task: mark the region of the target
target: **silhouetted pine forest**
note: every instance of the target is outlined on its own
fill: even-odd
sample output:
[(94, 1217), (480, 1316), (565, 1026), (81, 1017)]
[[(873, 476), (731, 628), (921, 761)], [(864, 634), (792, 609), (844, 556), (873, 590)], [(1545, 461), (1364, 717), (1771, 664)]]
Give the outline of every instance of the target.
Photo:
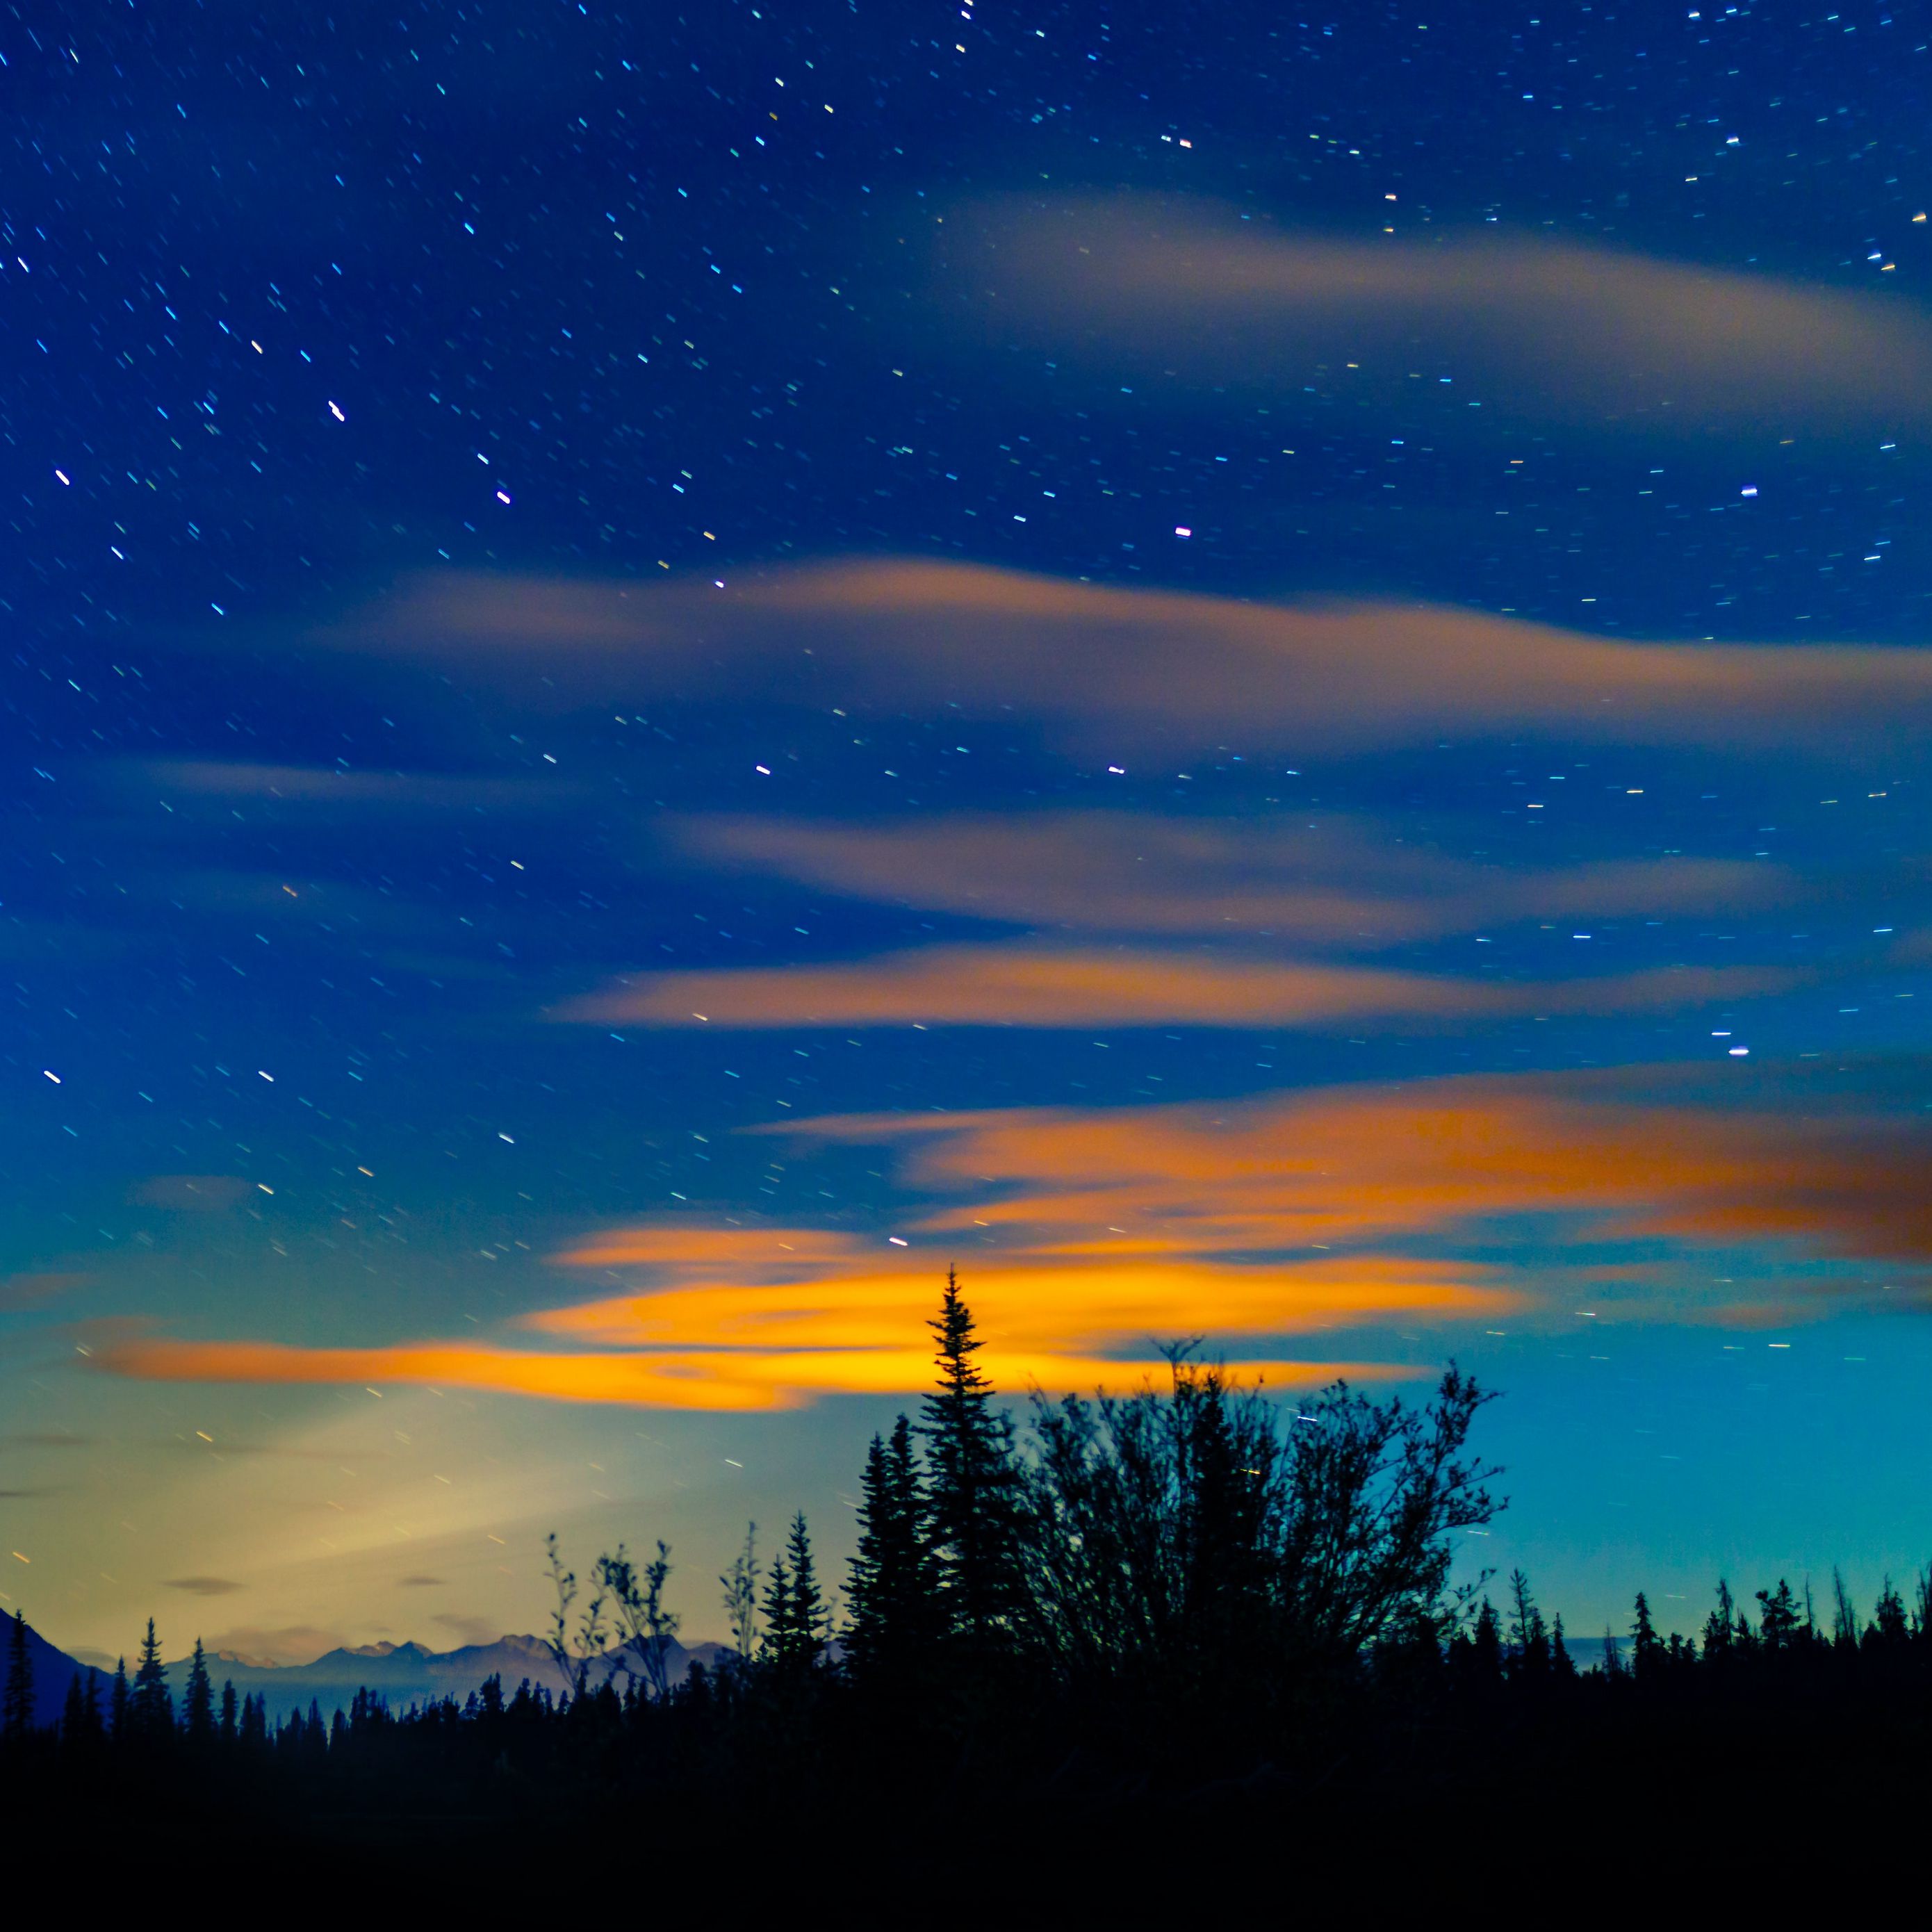
[(272, 1724), (260, 1700), (218, 1683), (199, 1642), (177, 1700), (150, 1620), (133, 1670), (73, 1684), (61, 1710), (34, 1709), (24, 1624), (14, 1619), (6, 1673), (0, 1796), (7, 1816), (195, 1818), (378, 1846), (482, 1841), (517, 1823), (572, 1830), (646, 1816), (694, 1843), (722, 1844), (753, 1829), (802, 1838), (939, 1815), (1078, 1843), (1081, 1832), (1230, 1823), (1333, 1853), (1510, 1820), (1516, 1857), (1594, 1832), (1604, 1808), (1695, 1806), (1701, 1831), (1765, 1830), (1796, 1765), (1838, 1766), (1841, 1798), (1869, 1826), (1886, 1803), (1922, 1808), (1932, 1732), (1932, 1571), (1859, 1613), (1835, 1575), (1827, 1604), (1782, 1580), (1741, 1601), (1723, 1582), (1698, 1640), (1660, 1636), (1641, 1593), (1628, 1633), (1582, 1642), (1542, 1612), (1525, 1575), (1453, 1584), (1453, 1540), (1503, 1508), (1469, 1439), (1490, 1395), (1452, 1366), (1426, 1403), (1372, 1400), (1340, 1383), (1298, 1407), (1270, 1400), (1177, 1348), (1168, 1388), (1034, 1405), (1017, 1423), (977, 1370), (972, 1316), (950, 1278), (936, 1321), (936, 1387), (866, 1454), (858, 1549), (836, 1608), (801, 1515), (767, 1558), (752, 1532), (720, 1585), (735, 1649), (674, 1683), (664, 1661), (679, 1622), (664, 1606), (671, 1553), (604, 1555), (580, 1580), (550, 1542), (556, 1611), (548, 1640), (568, 1691), (492, 1679), (472, 1696), (396, 1710), (367, 1691), (326, 1724), (316, 1708)]

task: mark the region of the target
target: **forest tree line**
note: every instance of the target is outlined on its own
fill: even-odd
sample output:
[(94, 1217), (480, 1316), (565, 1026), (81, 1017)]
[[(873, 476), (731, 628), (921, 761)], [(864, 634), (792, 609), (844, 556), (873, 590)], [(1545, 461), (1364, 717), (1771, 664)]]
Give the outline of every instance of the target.
[(1372, 1400), (1340, 1382), (1300, 1404), (1277, 1402), (1176, 1348), (1167, 1388), (1034, 1403), (1022, 1428), (980, 1372), (972, 1315), (950, 1276), (935, 1321), (936, 1387), (868, 1448), (856, 1550), (836, 1615), (802, 1514), (767, 1563), (752, 1534), (720, 1582), (734, 1648), (674, 1682), (667, 1546), (639, 1563), (620, 1545), (579, 1580), (550, 1541), (556, 1607), (548, 1640), (566, 1688), (502, 1684), (398, 1712), (366, 1690), (326, 1722), (316, 1706), (273, 1723), (262, 1700), (217, 1684), (199, 1640), (176, 1700), (151, 1619), (133, 1670), (75, 1678), (58, 1713), (35, 1710), (22, 1620), (14, 1619), (0, 1716), (0, 1766), (15, 1780), (112, 1786), (189, 1766), (258, 1804), (395, 1802), (478, 1811), (644, 1785), (734, 1793), (782, 1790), (806, 1773), (850, 1785), (882, 1777), (1053, 1778), (1102, 1796), (1156, 1782), (1181, 1791), (1229, 1778), (1294, 1780), (1303, 1762), (1413, 1768), (1534, 1749), (1577, 1751), (1608, 1728), (1823, 1710), (1836, 1724), (1924, 1726), (1932, 1709), (1932, 1570), (1916, 1578), (1910, 1602), (1888, 1582), (1864, 1618), (1835, 1574), (1826, 1604), (1781, 1580), (1742, 1604), (1724, 1582), (1697, 1639), (1660, 1634), (1641, 1593), (1627, 1636), (1580, 1643), (1541, 1610), (1520, 1569), (1493, 1600), (1488, 1578), (1452, 1582), (1455, 1539), (1504, 1508), (1468, 1438), (1490, 1394), (1452, 1365), (1425, 1403)]

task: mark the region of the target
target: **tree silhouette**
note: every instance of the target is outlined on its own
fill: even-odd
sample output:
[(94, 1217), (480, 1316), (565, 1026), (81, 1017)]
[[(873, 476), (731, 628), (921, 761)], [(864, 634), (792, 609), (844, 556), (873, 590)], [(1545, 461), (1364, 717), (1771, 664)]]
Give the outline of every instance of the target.
[(802, 1512), (795, 1516), (783, 1554), (774, 1560), (765, 1604), (766, 1628), (764, 1654), (781, 1676), (795, 1678), (810, 1672), (819, 1662), (826, 1641), (829, 1620), (818, 1586), (806, 1520)]
[(1904, 1603), (1888, 1574), (1875, 1606), (1873, 1622), (1867, 1634), (1867, 1641), (1894, 1652), (1910, 1640), (1910, 1626)]
[(1794, 1594), (1787, 1581), (1781, 1577), (1774, 1591), (1759, 1590), (1755, 1594), (1760, 1607), (1759, 1642), (1766, 1652), (1774, 1654), (1788, 1653), (1798, 1646), (1805, 1624), (1798, 1612)]
[(848, 1591), (850, 1624), (845, 1641), (851, 1669), (858, 1679), (904, 1678), (925, 1657), (938, 1632), (928, 1497), (913, 1442), (910, 1423), (903, 1413), (898, 1418), (889, 1441), (873, 1436), (862, 1478), (857, 1550), (850, 1567)]
[(638, 1659), (638, 1670), (653, 1699), (661, 1702), (669, 1694), (669, 1648), (680, 1628), (680, 1619), (664, 1606), (664, 1592), (671, 1568), (668, 1545), (659, 1539), (656, 1558), (638, 1572), (621, 1543), (614, 1553), (600, 1557), (596, 1573), (601, 1589), (610, 1598), (627, 1647)]
[(1526, 1573), (1520, 1567), (1514, 1570), (1509, 1580), (1510, 1616), (1508, 1633), (1511, 1651), (1512, 1674), (1534, 1679), (1548, 1675), (1552, 1661), (1550, 1638), (1540, 1612), (1534, 1601)]
[(547, 1539), (548, 1567), (545, 1574), (553, 1586), (556, 1599), (550, 1630), (544, 1640), (573, 1697), (581, 1696), (592, 1672), (608, 1651), (612, 1633), (604, 1616), (607, 1594), (601, 1582), (581, 1613), (575, 1633), (571, 1628), (570, 1614), (580, 1591), (576, 1574), (564, 1568), (556, 1535), (553, 1532)]
[(1500, 1618), (1492, 1604), (1485, 1597), (1480, 1606), (1471, 1633), (1471, 1668), (1474, 1681), (1486, 1688), (1497, 1684), (1502, 1678), (1502, 1642)]
[(723, 1591), (723, 1600), (738, 1660), (748, 1664), (756, 1654), (759, 1643), (758, 1582), (762, 1570), (756, 1556), (756, 1522), (748, 1522), (744, 1543), (729, 1569), (718, 1578)]
[(992, 1388), (973, 1360), (981, 1346), (954, 1270), (949, 1270), (938, 1316), (928, 1324), (935, 1339), (939, 1385), (922, 1400), (938, 1599), (944, 1610), (950, 1634), (983, 1658), (1010, 1623), (1016, 1600), (1016, 1497), (1010, 1421), (993, 1403)]
[(1574, 1683), (1579, 1676), (1576, 1665), (1567, 1644), (1562, 1618), (1559, 1612), (1553, 1619), (1551, 1630), (1551, 1662), (1552, 1673), (1559, 1682)]
[(153, 1618), (148, 1618), (127, 1711), (132, 1735), (149, 1744), (173, 1735), (175, 1709), (162, 1661)]
[(213, 1694), (202, 1639), (196, 1636), (182, 1700), (182, 1725), (189, 1739), (198, 1745), (206, 1745), (214, 1736), (214, 1719)]
[(1706, 1620), (1702, 1637), (1702, 1654), (1707, 1661), (1720, 1662), (1729, 1658), (1736, 1648), (1737, 1608), (1726, 1579), (1720, 1577), (1718, 1583), (1716, 1606)]
[(17, 1609), (9, 1624), (8, 1663), (3, 1699), (0, 1699), (0, 1734), (11, 1740), (22, 1739), (33, 1727), (35, 1708), (34, 1690), (23, 1612)]
[(1635, 1598), (1632, 1642), (1633, 1674), (1640, 1683), (1653, 1682), (1664, 1658), (1664, 1647), (1656, 1633), (1645, 1593), (1639, 1591)]
[(1146, 1386), (1132, 1396), (1036, 1401), (1029, 1455), (1020, 1469), (1022, 1638), (1064, 1680), (1092, 1689), (1127, 1687), (1172, 1704), (1224, 1696), (1235, 1677), (1253, 1675), (1280, 1634), (1281, 1602), (1271, 1588), (1278, 1557), (1280, 1454), (1272, 1412), (1255, 1392), (1232, 1390), (1222, 1371), (1189, 1362), (1184, 1346), (1172, 1352), (1168, 1390)]
[(82, 1673), (76, 1672), (70, 1677), (60, 1721), (60, 1736), (64, 1743), (80, 1744), (88, 1735), (88, 1702), (82, 1684)]

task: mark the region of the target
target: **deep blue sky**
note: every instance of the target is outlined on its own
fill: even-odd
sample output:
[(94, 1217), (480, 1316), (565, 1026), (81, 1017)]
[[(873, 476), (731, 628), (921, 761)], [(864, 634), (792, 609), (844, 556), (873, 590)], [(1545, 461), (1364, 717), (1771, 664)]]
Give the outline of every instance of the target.
[(1720, 1568), (1739, 1588), (1841, 1563), (1862, 1593), (1923, 1556), (1926, 1077), (1925, 502), (1932, 386), (1923, 45), (1907, 10), (1445, 8), (823, 5), (350, 4), (14, 8), (0, 19), (0, 612), (6, 622), (0, 1058), (0, 1586), (58, 1641), (119, 1648), (145, 1613), (254, 1654), (532, 1624), (542, 1538), (670, 1537), (692, 1629), (743, 1522), (804, 1508), (839, 1550), (864, 1438), (916, 1388), (922, 1300), (957, 1260), (1012, 1382), (1136, 1377), (1154, 1337), (1192, 1332), (1288, 1385), (1336, 1369), (1412, 1378), (1455, 1352), (1507, 1391), (1490, 1429), (1515, 1505), (1472, 1562), (1524, 1563), (1574, 1629), (1600, 1624), (1641, 1585), (1693, 1624)]

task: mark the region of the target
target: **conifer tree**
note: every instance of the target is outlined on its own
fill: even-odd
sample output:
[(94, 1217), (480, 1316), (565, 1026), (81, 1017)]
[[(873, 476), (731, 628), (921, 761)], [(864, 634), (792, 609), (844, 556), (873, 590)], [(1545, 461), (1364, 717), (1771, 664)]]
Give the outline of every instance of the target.
[(778, 1661), (783, 1652), (780, 1631), (790, 1630), (791, 1618), (791, 1588), (790, 1570), (782, 1555), (775, 1557), (770, 1567), (764, 1606), (765, 1626), (760, 1640), (760, 1656), (768, 1661)]
[(198, 1744), (205, 1744), (213, 1737), (214, 1722), (213, 1694), (202, 1640), (197, 1635), (190, 1662), (182, 1704), (183, 1726), (189, 1738)]
[(86, 1700), (82, 1689), (82, 1675), (77, 1672), (70, 1676), (60, 1721), (60, 1737), (63, 1745), (70, 1748), (81, 1746), (88, 1736)]
[(4, 1697), (0, 1702), (0, 1732), (10, 1739), (22, 1739), (32, 1729), (34, 1715), (34, 1690), (23, 1612), (16, 1610), (9, 1626), (8, 1657)]
[(1772, 1652), (1789, 1652), (1798, 1647), (1804, 1626), (1794, 1595), (1788, 1581), (1780, 1577), (1775, 1590), (1755, 1592), (1760, 1608), (1759, 1641), (1764, 1650)]
[(1840, 1570), (1834, 1565), (1832, 1573), (1833, 1598), (1833, 1647), (1842, 1654), (1855, 1651), (1859, 1642), (1859, 1624), (1855, 1606)]
[(1736, 1606), (1726, 1579), (1720, 1577), (1718, 1584), (1716, 1606), (1706, 1621), (1702, 1641), (1702, 1654), (1706, 1662), (1719, 1662), (1730, 1657), (1734, 1648)]
[(935, 1632), (928, 1503), (907, 1417), (899, 1416), (889, 1441), (873, 1436), (862, 1481), (859, 1541), (849, 1582), (850, 1627), (845, 1642), (854, 1671), (861, 1679), (901, 1675), (919, 1660)]
[(765, 1608), (766, 1624), (766, 1654), (780, 1671), (788, 1675), (808, 1673), (818, 1662), (826, 1641), (829, 1619), (818, 1586), (806, 1518), (801, 1512), (795, 1517), (783, 1556), (774, 1559)]
[(172, 1733), (174, 1727), (173, 1703), (161, 1659), (153, 1618), (148, 1619), (127, 1712), (133, 1734), (149, 1743)]
[(129, 1732), (130, 1696), (124, 1657), (118, 1658), (110, 1694), (110, 1727), (112, 1737), (118, 1742), (124, 1742)]
[(1664, 1648), (1655, 1630), (1645, 1593), (1639, 1592), (1635, 1598), (1632, 1652), (1633, 1672), (1640, 1681), (1654, 1680), (1664, 1660)]
[(1909, 1637), (1909, 1624), (1904, 1603), (1888, 1574), (1875, 1606), (1873, 1622), (1867, 1634), (1867, 1640), (1891, 1648), (1904, 1643)]
[(1559, 1612), (1552, 1621), (1550, 1640), (1552, 1670), (1556, 1678), (1561, 1682), (1574, 1682), (1578, 1674), (1576, 1666), (1567, 1645), (1562, 1616)]
[(1549, 1672), (1551, 1660), (1549, 1636), (1541, 1613), (1535, 1604), (1526, 1573), (1520, 1567), (1513, 1571), (1510, 1579), (1511, 1614), (1508, 1628), (1513, 1676), (1540, 1680)]
[(237, 1741), (238, 1732), (238, 1700), (232, 1679), (224, 1679), (221, 1696), (218, 1732), (224, 1744), (231, 1746)]
[(1502, 1642), (1500, 1621), (1493, 1605), (1485, 1598), (1480, 1606), (1472, 1630), (1472, 1666), (1480, 1682), (1486, 1685), (1498, 1682), (1502, 1675)]
[(949, 1270), (939, 1316), (929, 1324), (937, 1341), (938, 1388), (923, 1399), (922, 1432), (927, 1440), (932, 1531), (938, 1596), (950, 1634), (981, 1653), (988, 1652), (1011, 1617), (1016, 1597), (1018, 1497), (1009, 1419), (993, 1406), (993, 1390), (973, 1359), (981, 1346), (954, 1271)]

